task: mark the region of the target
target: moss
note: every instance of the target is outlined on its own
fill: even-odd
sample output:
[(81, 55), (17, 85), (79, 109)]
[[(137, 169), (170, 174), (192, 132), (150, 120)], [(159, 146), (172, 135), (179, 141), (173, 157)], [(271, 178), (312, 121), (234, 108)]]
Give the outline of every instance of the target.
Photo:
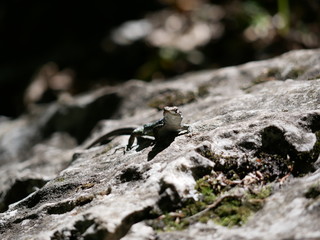
[(268, 69), (262, 73), (255, 79), (254, 79), (253, 83), (256, 84), (262, 83), (267, 81), (276, 80), (277, 80), (296, 79), (301, 76), (305, 73), (306, 69), (301, 67), (293, 68), (284, 76), (282, 76), (281, 71), (282, 70), (276, 67), (274, 68), (272, 68)]
[(312, 76), (308, 76), (307, 80), (315, 80), (320, 79), (320, 74), (318, 75)]
[(152, 107), (153, 108), (162, 109), (166, 106), (178, 106), (186, 104), (192, 102), (196, 99), (196, 94), (190, 91), (184, 92), (177, 90), (164, 90), (166, 91), (160, 93), (154, 97), (148, 102), (148, 106)]
[(251, 215), (258, 211), (263, 207), (265, 199), (270, 196), (272, 192), (270, 187), (262, 187), (258, 192), (252, 193), (247, 193), (243, 198), (239, 199), (230, 199), (224, 202), (214, 211), (215, 217), (214, 219), (215, 223), (228, 227), (239, 226), (245, 224)]
[(65, 178), (63, 177), (59, 177), (54, 180), (56, 182), (61, 182), (65, 181)]
[(318, 197), (319, 195), (320, 197), (320, 183), (316, 184), (315, 184), (310, 187), (305, 194), (305, 197), (308, 198), (312, 198), (314, 199)]
[(289, 71), (284, 78), (287, 79), (296, 79), (301, 76), (305, 73), (306, 69), (301, 67), (296, 67), (298, 68), (294, 68)]
[(242, 204), (240, 200), (231, 200), (224, 203), (220, 206), (214, 211), (216, 217), (214, 218), (215, 223), (228, 227), (232, 227), (236, 225), (240, 226), (243, 225), (251, 214), (250, 208), (247, 207)]
[[(205, 209), (208, 204), (210, 202), (209, 199), (210, 198), (206, 198), (201, 201), (191, 201), (189, 204), (185, 205), (185, 207), (181, 209), (182, 213), (186, 216), (192, 216)], [(214, 198), (213, 195), (212, 198)], [(208, 203), (206, 203), (207, 201)]]
[(218, 181), (215, 175), (207, 175), (202, 178), (198, 180), (195, 188), (201, 195), (204, 201), (209, 204), (209, 202), (211, 202), (216, 199), (216, 194), (218, 194), (230, 189), (231, 187), (227, 185), (222, 185), (220, 181)]
[[(227, 194), (225, 189), (221, 189), (220, 193), (216, 187), (217, 180), (212, 175), (207, 175), (197, 181), (195, 188), (199, 194), (199, 198), (197, 201), (193, 199), (186, 199), (182, 204), (181, 208), (175, 210), (175, 212), (167, 213), (157, 219), (152, 221), (151, 226), (157, 230), (164, 231), (182, 230), (192, 223), (196, 221), (205, 223), (212, 220), (216, 223), (227, 227), (240, 226), (246, 223), (249, 217), (255, 212), (261, 209), (264, 203), (264, 199), (271, 195), (271, 188), (267, 187), (261, 187), (256, 191), (249, 191), (241, 197)], [(223, 191), (226, 197), (221, 197)]]
[(261, 190), (257, 192), (253, 194), (252, 193), (250, 199), (264, 199), (268, 197), (272, 194), (272, 190), (270, 186), (267, 186), (263, 187), (260, 189)]
[(209, 84), (205, 84), (201, 85), (198, 87), (197, 96), (202, 97), (207, 96), (209, 94), (209, 90), (210, 86)]
[(188, 226), (188, 223), (185, 221), (178, 220), (178, 218), (173, 218), (170, 214), (166, 214), (163, 219), (163, 225), (164, 223), (163, 231), (184, 230), (183, 229)]
[(178, 106), (193, 102), (194, 101), (199, 97), (203, 97), (209, 94), (209, 87), (211, 87), (207, 84), (202, 84), (204, 85), (200, 85), (196, 91), (185, 91), (185, 92), (178, 90), (172, 89), (168, 89), (164, 91), (161, 92), (148, 101), (148, 106), (149, 106), (153, 108), (156, 108), (160, 110), (164, 108), (166, 106)]
[(272, 193), (272, 188), (269, 186), (262, 186), (258, 191), (254, 192), (248, 193), (246, 197), (246, 205), (250, 207), (251, 210), (255, 212), (259, 210), (263, 207), (264, 203), (264, 200), (269, 197)]
[(257, 77), (253, 80), (253, 84), (259, 84), (268, 81), (280, 79), (281, 75), (281, 72), (279, 68), (272, 68), (268, 69), (262, 73)]

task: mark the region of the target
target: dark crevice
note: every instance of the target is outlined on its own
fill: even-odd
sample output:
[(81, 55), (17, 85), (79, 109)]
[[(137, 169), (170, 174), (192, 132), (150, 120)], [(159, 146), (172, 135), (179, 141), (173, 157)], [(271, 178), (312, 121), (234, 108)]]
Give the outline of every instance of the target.
[[(86, 219), (78, 221), (75, 223), (73, 228), (69, 229), (66, 228), (55, 232), (51, 238), (51, 240), (60, 240), (64, 239), (73, 240), (81, 239), (88, 240), (101, 240), (105, 239), (112, 240), (118, 240), (127, 234), (130, 229), (132, 225), (145, 219), (149, 217), (149, 213), (152, 208), (151, 206), (145, 208), (138, 211), (133, 212), (123, 219), (121, 223), (112, 233), (108, 231), (105, 227), (101, 226), (98, 222), (93, 219)], [(95, 230), (86, 232), (89, 227)]]
[[(310, 172), (314, 172), (315, 170), (314, 163), (317, 159), (319, 155), (320, 151), (320, 132), (315, 132), (317, 140), (312, 150), (307, 152), (299, 152), (285, 139), (284, 132), (278, 128), (274, 126), (269, 127), (264, 129), (262, 133), (262, 145), (256, 156), (262, 159), (269, 161), (278, 161), (277, 165), (280, 167), (282, 165), (286, 165), (292, 169), (293, 176), (302, 176)], [(315, 116), (311, 122), (310, 128), (314, 130), (318, 129), (318, 115)]]
[[(75, 222), (74, 227), (75, 228), (69, 229), (66, 228), (59, 231), (54, 232), (53, 236), (51, 236), (51, 240), (64, 240), (66, 239), (71, 240), (75, 240), (82, 239), (82, 234), (90, 227), (96, 224), (94, 220), (85, 219)], [(95, 238), (98, 239), (104, 239), (102, 238)]]
[(10, 189), (6, 194), (3, 201), (0, 205), (0, 212), (3, 212), (7, 210), (9, 205), (13, 203), (17, 202), (26, 197), (33, 192), (42, 187), (47, 183), (47, 181), (42, 179), (27, 179), (23, 180), (19, 179), (20, 180), (16, 180), (14, 184), (12, 185)]
[(64, 214), (64, 213), (72, 211), (76, 206), (73, 202), (69, 201), (68, 202), (64, 202), (56, 204), (56, 205), (51, 207), (47, 209), (47, 213), (50, 214)]
[(120, 239), (126, 235), (130, 229), (132, 225), (136, 223), (144, 220), (148, 218), (149, 214), (152, 209), (152, 207), (150, 206), (148, 207), (144, 207), (146, 208), (139, 210), (141, 211), (136, 211), (130, 214), (126, 217), (124, 218), (122, 222), (116, 230), (115, 233), (111, 234), (106, 238), (105, 239), (119, 240)]
[(67, 183), (69, 184), (59, 185), (55, 185), (44, 187), (40, 189), (19, 203), (16, 207), (20, 208), (24, 206), (28, 208), (32, 208), (34, 207), (41, 202), (42, 202), (49, 199), (57, 199), (61, 197), (66, 197), (70, 191), (74, 190), (78, 185), (79, 184), (71, 183)]
[(284, 158), (286, 158), (288, 154), (292, 154), (295, 150), (293, 146), (288, 143), (284, 136), (284, 132), (280, 129), (277, 127), (273, 126), (269, 126), (262, 131), (261, 136), (262, 145), (260, 149), (260, 152), (262, 152), (273, 155), (274, 154), (278, 155)]
[(197, 167), (193, 167), (190, 169), (192, 173), (192, 175), (195, 180), (197, 180), (201, 178), (206, 175), (210, 174), (210, 173), (213, 169), (212, 167), (206, 166), (195, 166)]
[(175, 209), (180, 206), (181, 200), (181, 199), (174, 185), (162, 181), (160, 184), (161, 185), (160, 188), (159, 194), (160, 198), (157, 203), (157, 205), (162, 212), (169, 212)]
[(37, 214), (30, 214), (32, 215), (28, 215), (22, 218), (19, 218), (13, 221), (13, 223), (19, 223), (27, 219), (36, 219), (40, 216)]
[(71, 201), (61, 202), (53, 206), (48, 208), (47, 211), (48, 214), (64, 214), (64, 213), (72, 211), (75, 207), (85, 205), (89, 203), (93, 200), (93, 196), (91, 195), (87, 196), (82, 196), (77, 199)]
[(241, 148), (243, 148), (249, 150), (256, 150), (257, 148), (257, 146), (255, 142), (248, 140), (247, 141), (243, 141), (237, 145)]
[(312, 114), (309, 116), (310, 128), (312, 131), (313, 132), (320, 131), (320, 115), (316, 114)]
[(142, 178), (142, 174), (137, 167), (131, 167), (122, 171), (120, 176), (119, 177), (119, 178), (122, 183), (127, 182), (141, 180)]

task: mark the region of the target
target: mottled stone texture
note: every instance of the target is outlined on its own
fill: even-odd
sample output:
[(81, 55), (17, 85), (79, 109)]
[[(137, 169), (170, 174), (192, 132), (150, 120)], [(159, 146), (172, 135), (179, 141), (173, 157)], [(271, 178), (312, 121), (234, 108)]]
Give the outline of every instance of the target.
[[(7, 239), (159, 239), (197, 239), (320, 239), (320, 233), (320, 145), (320, 50), (303, 50), (291, 52), (270, 60), (249, 63), (239, 66), (186, 74), (164, 82), (147, 83), (136, 80), (131, 80), (119, 87), (108, 87), (77, 98), (67, 103), (57, 103), (16, 120), (3, 119), (0, 123), (0, 216), (0, 239)], [(214, 171), (221, 171), (233, 161), (240, 166), (244, 161), (253, 163), (268, 159), (267, 167), (255, 169), (273, 190), (272, 195), (267, 198), (263, 207), (249, 218), (248, 222), (240, 227), (227, 228), (210, 221), (206, 223), (194, 222), (185, 229), (160, 233), (147, 224), (152, 218), (179, 208), (184, 200), (193, 197), (196, 180)], [(124, 153), (122, 147), (126, 145), (128, 136), (115, 137), (109, 144), (84, 150), (84, 146), (98, 136), (115, 128), (143, 124), (161, 117), (160, 108), (166, 105), (178, 105), (184, 116), (184, 123), (191, 125), (191, 132), (177, 137), (164, 146), (153, 145), (151, 140), (146, 139), (139, 141), (134, 149)], [(106, 116), (110, 116), (113, 120), (105, 120), (98, 125), (80, 146), (76, 145), (88, 130), (86, 123), (93, 125), (95, 109), (101, 110), (105, 105)], [(252, 174), (249, 169), (244, 171), (241, 181)]]

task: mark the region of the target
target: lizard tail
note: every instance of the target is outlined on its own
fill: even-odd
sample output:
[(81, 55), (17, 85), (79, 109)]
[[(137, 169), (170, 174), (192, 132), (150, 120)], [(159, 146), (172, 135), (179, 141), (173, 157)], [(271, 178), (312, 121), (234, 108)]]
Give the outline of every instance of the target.
[(122, 135), (131, 135), (131, 133), (136, 129), (132, 127), (128, 127), (126, 128), (122, 128), (114, 130), (104, 135), (103, 135), (94, 141), (85, 148), (86, 149), (88, 149), (104, 141), (109, 141), (113, 140), (111, 138)]

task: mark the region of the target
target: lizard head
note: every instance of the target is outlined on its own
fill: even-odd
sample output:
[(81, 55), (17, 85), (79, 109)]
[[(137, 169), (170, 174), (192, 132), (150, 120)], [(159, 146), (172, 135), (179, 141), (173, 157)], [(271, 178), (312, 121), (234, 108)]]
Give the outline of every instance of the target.
[(166, 106), (165, 108), (164, 106), (163, 115), (165, 120), (167, 124), (174, 126), (180, 126), (182, 119), (183, 118), (181, 113), (178, 107), (172, 106), (174, 107), (170, 107)]
[(168, 106), (164, 107), (164, 116), (168, 114), (171, 115), (181, 116), (182, 115), (180, 109), (179, 111), (178, 107), (175, 106), (171, 107)]

